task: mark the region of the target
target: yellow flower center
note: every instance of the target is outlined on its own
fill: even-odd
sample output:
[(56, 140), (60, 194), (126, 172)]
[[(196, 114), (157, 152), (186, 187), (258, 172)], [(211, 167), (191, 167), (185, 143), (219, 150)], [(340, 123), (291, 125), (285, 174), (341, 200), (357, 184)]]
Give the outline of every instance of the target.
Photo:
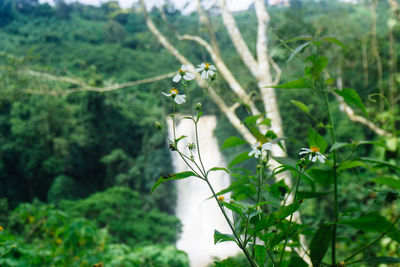
[(186, 71), (184, 71), (181, 69), (179, 69), (179, 74), (181, 75), (185, 75)]
[(4, 230), (4, 229), (1, 225), (0, 228), (0, 232)]
[(205, 63), (205, 68), (203, 69), (208, 70), (210, 66), (210, 64), (209, 63)]
[(315, 146), (311, 146), (310, 149), (312, 153), (316, 153), (320, 151), (319, 147)]
[(178, 90), (176, 88), (172, 88), (170, 91), (171, 94), (173, 95), (177, 95), (178, 94)]
[(220, 201), (224, 201), (225, 197), (223, 196), (219, 196), (218, 199)]

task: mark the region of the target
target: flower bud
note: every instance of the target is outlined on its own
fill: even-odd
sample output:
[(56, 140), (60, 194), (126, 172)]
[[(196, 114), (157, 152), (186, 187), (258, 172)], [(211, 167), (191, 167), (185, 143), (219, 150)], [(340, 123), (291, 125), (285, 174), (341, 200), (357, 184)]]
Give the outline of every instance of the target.
[(156, 129), (161, 130), (161, 126), (160, 121), (159, 123), (158, 121), (154, 123)]
[(196, 104), (195, 107), (196, 110), (201, 110), (202, 106), (202, 105), (200, 102)]

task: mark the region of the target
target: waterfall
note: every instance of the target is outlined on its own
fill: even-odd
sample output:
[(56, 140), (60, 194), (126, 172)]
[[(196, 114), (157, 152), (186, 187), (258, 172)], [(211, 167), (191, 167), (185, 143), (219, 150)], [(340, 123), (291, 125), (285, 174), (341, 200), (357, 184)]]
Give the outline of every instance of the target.
[[(177, 248), (186, 252), (189, 258), (191, 267), (204, 267), (212, 263), (214, 258), (224, 259), (230, 256), (236, 255), (239, 251), (235, 243), (230, 242), (214, 245), (214, 229), (224, 233), (232, 233), (227, 222), (220, 211), (215, 199), (206, 200), (212, 195), (210, 190), (205, 182), (195, 177), (176, 181), (177, 193), (177, 200), (176, 215), (180, 220), (182, 224), (182, 232), (176, 244)], [(213, 133), (216, 127), (216, 116), (204, 116), (199, 120), (198, 129), (200, 150), (203, 163), (206, 169), (214, 167), (224, 167), (225, 163), (216, 139)], [(195, 136), (194, 125), (192, 121), (188, 119), (179, 120), (179, 116), (176, 115), (176, 138), (184, 135), (188, 137), (180, 141), (178, 145), (181, 152), (188, 153), (187, 143), (195, 143)], [(229, 186), (230, 180), (229, 175), (222, 171), (210, 172), (210, 181), (216, 192)], [(178, 153), (172, 151), (173, 166), (175, 172), (180, 172), (190, 170), (179, 156)], [(170, 118), (168, 121), (169, 133), (170, 138), (172, 139), (172, 122)], [(229, 200), (229, 194), (224, 197)]]

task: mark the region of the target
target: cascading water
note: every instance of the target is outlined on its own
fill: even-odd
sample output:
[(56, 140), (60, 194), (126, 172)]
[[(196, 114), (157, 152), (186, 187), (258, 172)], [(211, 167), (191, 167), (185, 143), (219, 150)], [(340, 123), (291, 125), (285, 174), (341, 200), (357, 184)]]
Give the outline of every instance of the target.
[[(188, 255), (190, 261), (191, 267), (204, 267), (212, 263), (214, 258), (222, 259), (237, 254), (239, 250), (234, 243), (231, 242), (214, 245), (213, 237), (215, 229), (223, 233), (232, 233), (228, 225), (220, 211), (215, 199), (207, 199), (212, 195), (210, 190), (205, 182), (195, 177), (176, 181), (177, 191), (177, 200), (176, 215), (180, 220), (182, 224), (182, 232), (180, 237), (176, 244), (178, 249), (185, 251)], [(204, 116), (199, 120), (198, 129), (200, 150), (203, 163), (206, 169), (214, 167), (224, 167), (225, 163), (219, 149), (217, 141), (213, 133), (216, 126), (216, 116)], [(179, 142), (178, 147), (183, 153), (188, 153), (187, 143), (195, 143), (195, 134), (194, 125), (192, 121), (188, 119), (179, 120), (179, 116), (176, 115), (176, 136), (177, 138), (183, 135), (188, 136)], [(216, 192), (228, 186), (230, 182), (229, 175), (222, 171), (210, 172), (210, 181)], [(190, 170), (179, 156), (177, 152), (172, 152), (173, 165), (175, 173)], [(168, 122), (170, 139), (173, 139), (172, 122), (169, 118)], [(229, 195), (224, 196), (229, 200)], [(196, 150), (195, 157), (198, 160)]]

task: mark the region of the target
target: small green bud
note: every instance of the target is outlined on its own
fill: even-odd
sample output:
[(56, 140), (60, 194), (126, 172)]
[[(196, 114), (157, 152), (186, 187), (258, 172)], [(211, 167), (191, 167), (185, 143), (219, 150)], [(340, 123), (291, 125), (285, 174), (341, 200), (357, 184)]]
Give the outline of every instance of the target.
[(154, 124), (156, 129), (161, 130), (161, 126), (160, 122), (156, 121), (158, 122), (154, 122), (156, 123)]
[(257, 165), (256, 168), (259, 169), (261, 168), (261, 165)]
[(202, 106), (202, 105), (200, 102), (196, 104), (195, 107), (196, 110), (201, 110)]
[(218, 75), (214, 74), (210, 76), (211, 80), (212, 81), (216, 80), (216, 76)]

